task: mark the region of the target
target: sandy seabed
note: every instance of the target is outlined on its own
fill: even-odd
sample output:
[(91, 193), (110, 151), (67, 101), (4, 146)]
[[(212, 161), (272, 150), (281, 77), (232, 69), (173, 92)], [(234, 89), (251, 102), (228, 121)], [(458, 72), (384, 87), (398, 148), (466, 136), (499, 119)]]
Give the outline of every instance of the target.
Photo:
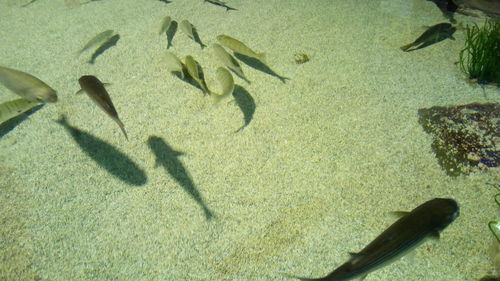
[[(431, 148), (432, 139), (418, 123), (417, 109), (477, 102), (499, 102), (499, 89), (470, 86), (455, 63), (464, 42), (464, 31), (456, 31), (455, 38), (408, 54), (398, 48), (416, 38), (430, 25), (447, 21), (430, 1), (375, 1), (317, 0), (309, 1), (227, 0), (238, 11), (228, 11), (200, 0), (173, 0), (170, 4), (152, 0), (102, 0), (70, 8), (61, 1), (38, 0), (23, 8), (26, 1), (7, 0), (0, 3), (0, 65), (31, 73), (58, 90), (59, 102), (43, 106), (0, 138), (0, 280), (293, 280), (282, 274), (321, 277), (348, 259), (348, 252), (359, 251), (394, 221), (388, 212), (411, 209), (435, 197), (452, 197), (461, 205), (460, 217), (443, 232), (439, 242), (426, 242), (411, 255), (370, 274), (366, 280), (444, 281), (476, 280), (495, 271), (489, 252), (495, 241), (486, 224), (500, 215), (493, 199), (496, 191), (490, 184), (499, 182), (498, 169), (451, 178), (439, 165)], [(241, 64), (251, 84), (235, 77), (240, 102), (225, 102), (217, 107), (198, 89), (169, 74), (164, 65), (167, 37), (158, 35), (161, 19), (168, 15), (178, 22), (186, 18), (196, 27), (203, 43), (210, 46), (221, 33), (240, 39), (255, 50), (267, 53), (267, 62), (275, 75)], [(79, 76), (91, 74), (112, 85), (107, 88), (130, 137), (127, 142), (116, 124), (84, 95), (76, 95)], [(215, 71), (218, 65), (209, 47), (203, 49), (178, 30), (170, 50), (180, 57), (191, 54), (203, 67), (209, 88), (218, 89)], [(110, 28), (120, 35), (120, 41), (97, 58), (94, 64), (86, 63), (93, 51), (75, 54), (93, 35)], [(295, 64), (295, 53), (308, 53), (310, 62)], [(2, 86), (0, 101), (16, 98)], [(66, 126), (56, 122), (63, 115), (67, 117)], [(457, 16), (458, 22), (472, 21), (464, 16)], [(235, 134), (245, 123), (245, 113), (250, 124)], [(290, 78), (283, 84), (278, 75)]]

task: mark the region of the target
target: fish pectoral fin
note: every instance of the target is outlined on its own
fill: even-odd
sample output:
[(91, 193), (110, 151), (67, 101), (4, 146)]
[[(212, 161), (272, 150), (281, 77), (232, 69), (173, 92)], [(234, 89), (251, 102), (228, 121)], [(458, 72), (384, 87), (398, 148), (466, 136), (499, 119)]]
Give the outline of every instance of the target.
[(77, 95), (82, 94), (84, 91), (84, 89), (80, 89), (74, 94)]
[(398, 218), (401, 218), (408, 215), (411, 212), (403, 211), (393, 211), (395, 212), (391, 212), (391, 216), (392, 215)]
[(104, 87), (107, 87), (113, 84), (109, 83), (102, 83)]

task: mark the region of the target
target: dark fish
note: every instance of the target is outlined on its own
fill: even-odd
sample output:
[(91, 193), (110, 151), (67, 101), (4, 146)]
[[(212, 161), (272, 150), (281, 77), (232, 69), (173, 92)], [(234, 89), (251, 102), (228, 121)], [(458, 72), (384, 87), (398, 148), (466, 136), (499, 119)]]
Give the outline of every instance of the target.
[(233, 10), (237, 10), (237, 9), (227, 6), (226, 2), (224, 2), (217, 0), (205, 0), (205, 2), (208, 2), (215, 5), (220, 6), (227, 9), (226, 10), (226, 11)]
[(119, 118), (116, 110), (111, 100), (109, 95), (106, 90), (103, 83), (97, 78), (94, 76), (86, 75), (79, 78), (79, 82), (81, 89), (76, 93), (78, 94), (85, 91), (90, 98), (103, 110), (117, 123), (125, 136), (128, 141), (128, 137), (123, 124)]
[(443, 16), (449, 19), (451, 23), (456, 23), (456, 21), (454, 18), (454, 14), (458, 7), (457, 6), (452, 0), (426, 0), (429, 1), (434, 2), (435, 5), (440, 9), (443, 14)]
[(459, 213), (459, 207), (455, 200), (451, 199), (436, 198), (426, 202), (409, 212), (399, 212), (405, 215), (394, 223), (367, 246), (358, 253), (352, 254), (352, 258), (325, 277), (317, 279), (311, 279), (299, 277), (293, 277), (301, 280), (318, 281), (344, 281), (359, 277), (363, 277), (376, 269), (388, 264), (407, 253), (430, 237), (439, 238), (439, 233), (458, 217)]
[[(419, 37), (413, 42), (403, 46), (399, 48), (406, 52), (424, 48), (435, 43), (439, 42), (448, 38), (454, 40), (453, 34), (457, 29), (449, 23), (440, 23), (429, 28)], [(410, 50), (413, 46), (414, 48)]]

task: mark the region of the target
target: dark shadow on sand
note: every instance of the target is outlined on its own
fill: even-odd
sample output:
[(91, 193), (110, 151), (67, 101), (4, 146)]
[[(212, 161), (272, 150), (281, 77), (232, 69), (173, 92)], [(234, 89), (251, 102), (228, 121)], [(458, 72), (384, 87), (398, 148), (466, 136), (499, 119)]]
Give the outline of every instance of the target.
[(177, 31), (178, 25), (177, 21), (173, 20), (170, 25), (168, 29), (166, 30), (167, 42), (167, 49), (168, 49), (172, 46), (172, 42), (173, 38), (175, 35)]
[(237, 133), (239, 132), (249, 125), (253, 118), (256, 109), (256, 105), (254, 100), (252, 96), (242, 87), (236, 84), (233, 92), (233, 96), (237, 105), (243, 113), (244, 119), (244, 125), (233, 133)]
[(265, 64), (257, 59), (243, 55), (238, 53), (234, 53), (235, 57), (237, 58), (244, 63), (253, 68), (257, 70), (278, 78), (282, 83), (286, 83), (286, 80), (290, 80), (290, 78), (282, 76), (273, 71), (270, 67)]
[(45, 104), (40, 104), (21, 114), (4, 122), (4, 123), (0, 124), (0, 138), (1, 138), (12, 130), (18, 125), (27, 119), (32, 114), (41, 109), (44, 105)]
[(193, 36), (194, 36), (193, 40), (200, 45), (201, 49), (205, 49), (203, 48), (207, 47), (201, 40), (201, 39), (198, 33), (196, 28), (194, 26), (193, 28)]
[(212, 219), (214, 215), (212, 213), (206, 205), (201, 195), (198, 191), (188, 172), (178, 157), (184, 155), (184, 153), (173, 150), (172, 147), (161, 138), (156, 136), (150, 136), (147, 142), (149, 147), (156, 157), (156, 166), (163, 166), (167, 171), (197, 203), (203, 210), (206, 218), (208, 220)]
[(65, 116), (61, 116), (56, 122), (64, 127), (70, 134), (74, 140), (85, 153), (89, 156), (100, 166), (105, 169), (111, 174), (127, 184), (138, 186), (144, 185), (147, 181), (146, 173), (126, 155), (113, 146), (98, 138), (93, 136), (90, 134), (70, 125), (67, 121)]

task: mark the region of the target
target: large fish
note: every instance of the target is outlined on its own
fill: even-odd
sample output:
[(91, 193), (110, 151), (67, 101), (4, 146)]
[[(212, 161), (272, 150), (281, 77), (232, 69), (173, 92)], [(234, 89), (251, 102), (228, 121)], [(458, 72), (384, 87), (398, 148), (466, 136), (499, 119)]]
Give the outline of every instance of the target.
[(352, 254), (352, 258), (348, 261), (323, 278), (313, 279), (289, 276), (305, 281), (344, 281), (366, 276), (369, 273), (379, 268), (388, 264), (407, 253), (430, 237), (439, 238), (439, 233), (458, 217), (459, 213), (459, 207), (455, 200), (451, 199), (436, 198), (426, 202), (409, 212), (399, 212), (404, 215), (394, 223), (374, 240), (358, 253)]
[(97, 78), (94, 76), (86, 75), (79, 78), (79, 82), (81, 89), (76, 93), (78, 94), (84, 91), (93, 101), (115, 121), (119, 126), (128, 141), (128, 137), (123, 124), (119, 118), (116, 110), (111, 100), (109, 95), (106, 90), (103, 83)]
[(0, 67), (0, 83), (13, 92), (18, 95), (32, 102), (41, 102), (39, 103), (56, 102), (57, 100), (57, 95), (55, 90), (39, 79), (27, 73), (22, 72), (17, 70), (4, 67)]

